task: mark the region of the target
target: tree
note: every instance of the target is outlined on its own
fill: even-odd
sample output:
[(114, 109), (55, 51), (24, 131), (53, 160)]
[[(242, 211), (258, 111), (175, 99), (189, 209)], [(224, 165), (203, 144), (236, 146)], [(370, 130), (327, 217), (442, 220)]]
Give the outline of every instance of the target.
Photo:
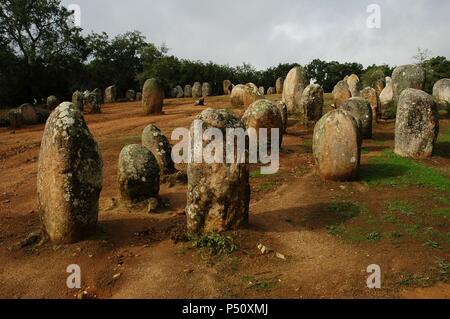
[(393, 70), (390, 66), (386, 65), (376, 66), (378, 65), (373, 65), (366, 68), (361, 76), (362, 88), (369, 87), (375, 87), (375, 84), (379, 81), (385, 81), (386, 76), (390, 76), (391, 75)]
[(434, 84), (439, 80), (445, 78), (450, 78), (450, 61), (445, 57), (441, 56), (437, 56), (422, 62), (422, 65), (425, 70), (426, 74), (425, 91), (430, 94), (432, 94)]

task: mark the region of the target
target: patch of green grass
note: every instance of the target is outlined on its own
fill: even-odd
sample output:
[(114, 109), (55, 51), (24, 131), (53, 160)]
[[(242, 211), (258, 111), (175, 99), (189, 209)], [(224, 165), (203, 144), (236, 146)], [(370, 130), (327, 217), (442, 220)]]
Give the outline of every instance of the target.
[(427, 287), (431, 285), (430, 279), (429, 277), (418, 275), (407, 273), (402, 273), (399, 281), (399, 285), (404, 286), (408, 286), (415, 285), (423, 287)]
[(368, 234), (367, 233), (366, 239), (369, 241), (376, 242), (381, 240), (382, 236), (378, 231), (373, 231), (375, 232), (372, 232)]
[(269, 191), (275, 189), (279, 184), (275, 182), (266, 182), (264, 183), (263, 183), (258, 186), (259, 190), (264, 191)]
[(388, 237), (391, 243), (396, 244), (398, 244), (400, 242), (400, 238), (404, 235), (403, 234), (397, 231), (393, 231), (388, 234)]
[(436, 258), (436, 266), (435, 268), (438, 273), (439, 280), (446, 282), (450, 279), (450, 263), (446, 260), (440, 258)]
[(136, 135), (134, 136), (127, 136), (122, 139), (122, 144), (126, 145), (133, 144), (140, 144), (141, 142), (141, 135)]
[(357, 204), (346, 201), (335, 201), (331, 203), (329, 203), (327, 208), (329, 212), (333, 213), (343, 218), (348, 219), (353, 218), (359, 215), (362, 211), (361, 207)]
[(330, 226), (326, 226), (327, 233), (333, 236), (341, 236), (343, 234), (344, 230), (344, 226), (342, 225), (338, 226), (334, 225), (328, 225)]
[(438, 249), (440, 248), (440, 244), (437, 242), (430, 239), (428, 240), (424, 243), (424, 246), (426, 246), (433, 249)]
[(395, 200), (387, 203), (387, 207), (390, 212), (395, 213), (393, 212), (404, 214), (402, 215), (410, 216), (414, 215), (414, 208), (413, 204), (409, 203), (410, 202), (399, 200)]
[(280, 283), (279, 276), (276, 276), (272, 278), (257, 278), (254, 276), (246, 275), (241, 278), (243, 282), (248, 283), (249, 287), (257, 290), (270, 290), (274, 289), (278, 287)]
[(430, 187), (436, 190), (446, 192), (450, 192), (450, 179), (442, 174), (437, 170), (426, 166), (411, 159), (398, 156), (388, 149), (380, 156), (372, 158), (369, 164), (362, 167), (361, 171), (362, 181), (371, 187), (382, 186), (400, 187), (417, 186), (421, 186)]
[(207, 249), (210, 253), (214, 255), (229, 254), (237, 250), (237, 246), (235, 245), (232, 237), (221, 234), (213, 232), (199, 237), (197, 236), (192, 236), (191, 239), (194, 247), (198, 248)]

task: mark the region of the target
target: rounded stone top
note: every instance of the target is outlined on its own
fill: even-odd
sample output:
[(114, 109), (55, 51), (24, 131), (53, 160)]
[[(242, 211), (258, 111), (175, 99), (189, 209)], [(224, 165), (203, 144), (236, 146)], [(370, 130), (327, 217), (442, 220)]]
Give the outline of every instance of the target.
[(119, 162), (119, 170), (127, 176), (137, 179), (141, 177), (142, 172), (148, 171), (157, 172), (160, 170), (155, 157), (148, 149), (141, 145), (137, 144), (132, 144), (124, 147), (120, 153)]
[(199, 114), (196, 119), (203, 121), (205, 127), (215, 127), (220, 129), (227, 128), (246, 128), (240, 119), (230, 112), (224, 109), (216, 109), (208, 108)]

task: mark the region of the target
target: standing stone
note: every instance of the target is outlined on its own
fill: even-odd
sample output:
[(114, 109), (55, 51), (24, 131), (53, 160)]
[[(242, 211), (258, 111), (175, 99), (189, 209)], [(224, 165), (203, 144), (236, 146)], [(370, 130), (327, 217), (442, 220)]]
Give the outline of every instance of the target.
[(98, 146), (87, 126), (82, 113), (73, 103), (64, 102), (54, 110), (47, 121), (42, 140), (39, 158), (37, 181), (37, 188), (39, 207), (44, 233), (53, 241), (69, 243), (81, 240), (95, 230), (98, 218), (99, 202), (99, 197), (102, 187), (102, 170), (103, 164)]
[(378, 117), (379, 109), (379, 101), (376, 90), (375, 89), (370, 87), (367, 87), (361, 91), (361, 97), (370, 103), (370, 104), (372, 111), (372, 118), (375, 122)]
[(105, 89), (104, 100), (105, 103), (113, 103), (116, 101), (117, 93), (117, 88), (115, 85), (111, 85), (113, 86), (110, 86)]
[(72, 96), (72, 102), (79, 110), (83, 112), (84, 107), (83, 102), (83, 94), (79, 91), (78, 90), (74, 92)]
[(171, 98), (176, 98), (178, 93), (178, 90), (175, 86), (173, 89), (172, 87), (171, 94)]
[(287, 133), (288, 125), (288, 116), (287, 105), (282, 101), (278, 101), (280, 102), (277, 102), (276, 106), (278, 109), (281, 116), (282, 121), (283, 125), (283, 134)]
[(164, 89), (162, 83), (157, 79), (148, 79), (145, 83), (143, 89), (143, 95), (142, 104), (143, 110), (145, 114), (158, 114), (162, 113), (164, 98)]
[(224, 95), (230, 95), (232, 90), (232, 82), (229, 80), (224, 80), (223, 83), (223, 89)]
[(172, 154), (172, 148), (168, 140), (164, 134), (154, 125), (150, 123), (144, 130), (142, 136), (142, 145), (148, 149), (154, 156), (159, 166), (161, 174), (171, 174), (175, 172), (175, 166), (171, 156)]
[(394, 102), (394, 107), (396, 108), (401, 94), (405, 89), (410, 88), (421, 90), (423, 90), (425, 85), (425, 70), (419, 65), (402, 65), (395, 68), (392, 74), (392, 79)]
[(243, 116), (242, 121), (247, 129), (252, 128), (256, 129), (258, 136), (258, 141), (260, 141), (259, 132), (260, 128), (267, 128), (267, 146), (270, 147), (271, 143), (271, 129), (279, 129), (279, 146), (281, 147), (282, 143), (283, 131), (283, 122), (281, 114), (278, 108), (270, 101), (265, 99), (261, 99), (256, 101), (249, 106)]
[(439, 130), (439, 116), (436, 104), (430, 95), (420, 90), (414, 89), (407, 89), (402, 92), (399, 99), (397, 111), (395, 135), (395, 154), (405, 157), (410, 157), (416, 159), (422, 159), (432, 156), (434, 145), (438, 136)]
[(83, 109), (92, 114), (97, 114), (101, 113), (101, 108), (99, 100), (98, 91), (97, 93), (95, 90), (91, 92), (87, 91), (88, 95), (83, 97)]
[(142, 101), (142, 93), (141, 92), (137, 92), (136, 95), (136, 101)]
[(258, 88), (258, 90), (259, 94), (264, 96), (265, 94), (265, 88), (262, 86)]
[(47, 98), (47, 103), (46, 103), (49, 109), (52, 110), (56, 108), (59, 104), (59, 100), (56, 96), (52, 95)]
[(15, 129), (21, 128), (23, 124), (23, 118), (21, 112), (18, 110), (20, 109), (14, 109), (10, 111), (9, 111), (7, 115), (7, 122), (9, 122), (9, 128), (14, 130)]
[(247, 107), (255, 101), (263, 98), (264, 97), (259, 94), (259, 92), (255, 92), (253, 87), (246, 85), (239, 84), (234, 87), (231, 94), (230, 99), (231, 97), (231, 105), (235, 107), (240, 107), (242, 106)]
[(34, 125), (38, 123), (39, 123), (39, 116), (35, 108), (31, 104), (27, 103), (22, 105), (18, 108), (18, 112), (19, 112), (22, 118), (23, 124), (28, 125)]
[(136, 97), (136, 95), (135, 91), (130, 89), (131, 90), (127, 90), (125, 96), (128, 101), (135, 101)]
[[(223, 151), (224, 157), (222, 163), (209, 164), (205, 163), (189, 163), (187, 168), (188, 184), (186, 213), (188, 230), (192, 233), (199, 233), (204, 234), (212, 232), (219, 232), (238, 228), (248, 223), (250, 194), (249, 173), (249, 164), (234, 163), (226, 164), (226, 141), (223, 139)], [(203, 123), (203, 130), (210, 128), (219, 128), (225, 140), (227, 128), (245, 129), (243, 122), (226, 110), (206, 109), (196, 118)], [(213, 140), (202, 140), (203, 148), (210, 144)], [(194, 125), (191, 125), (191, 139), (194, 144)], [(191, 143), (191, 153), (194, 148)]]
[(384, 79), (380, 79), (375, 82), (374, 87), (375, 90), (376, 92), (378, 98), (385, 87), (385, 81)]
[(351, 74), (346, 80), (352, 97), (359, 97), (360, 95), (361, 85), (359, 77), (355, 74)]
[(392, 80), (390, 77), (386, 77), (386, 86), (381, 93), (379, 98), (380, 102), (380, 117), (383, 119), (390, 119), (395, 118), (396, 114), (396, 110), (394, 106), (393, 96), (393, 87)]
[(192, 89), (191, 85), (185, 85), (184, 90), (184, 97), (188, 98), (192, 97)]
[(131, 203), (138, 203), (149, 199), (158, 197), (160, 186), (160, 170), (157, 162), (154, 156), (148, 149), (141, 145), (134, 144), (125, 146), (120, 153), (118, 165), (118, 181), (121, 198), (126, 202)]
[(277, 79), (276, 82), (275, 86), (276, 90), (276, 94), (281, 94), (283, 93), (284, 79), (285, 78), (281, 77)]
[(250, 89), (252, 89), (254, 93), (259, 93), (259, 89), (254, 83), (250, 82), (246, 84), (248, 86), (252, 88)]
[(184, 96), (184, 89), (179, 85), (177, 85), (176, 88), (177, 91), (176, 98), (183, 98)]
[(330, 112), (323, 116), (315, 126), (313, 138), (313, 155), (319, 173), (324, 179), (338, 181), (354, 180), (358, 175), (360, 165), (361, 149), (361, 145), (360, 130), (356, 119), (348, 112), (342, 109), (338, 109)]
[(102, 92), (99, 88), (97, 88), (93, 90), (92, 93), (95, 94), (96, 101), (99, 106), (102, 102), (103, 101)]
[(212, 92), (212, 89), (210, 84), (206, 82), (204, 84), (203, 82), (202, 89), (202, 97), (206, 97), (211, 96)]
[(324, 93), (323, 89), (320, 85), (316, 84), (310, 84), (304, 90), (300, 101), (299, 112), (304, 123), (304, 124), (308, 124), (310, 122), (316, 122), (322, 117), (323, 113), (324, 97)]
[(286, 104), (288, 108), (288, 113), (298, 113), (298, 109), (302, 93), (307, 84), (306, 83), (305, 73), (303, 67), (297, 66), (290, 70), (284, 82), (282, 95), (282, 99)]
[(267, 91), (267, 95), (272, 95), (276, 94), (276, 89), (273, 87), (269, 87)]
[(442, 79), (438, 81), (434, 84), (433, 91), (433, 95), (436, 101), (437, 105), (441, 108), (445, 110), (450, 111), (450, 79)]
[(351, 98), (345, 102), (341, 107), (343, 110), (347, 111), (357, 119), (361, 124), (361, 136), (368, 139), (372, 138), (372, 110), (370, 106), (369, 102), (359, 97), (354, 97), (356, 98)]
[(334, 88), (332, 92), (334, 100), (334, 107), (336, 108), (340, 108), (345, 101), (352, 97), (349, 87), (346, 80), (341, 80), (343, 81), (338, 82)]
[(194, 98), (198, 98), (202, 97), (202, 84), (199, 82), (195, 82), (192, 88), (192, 97)]

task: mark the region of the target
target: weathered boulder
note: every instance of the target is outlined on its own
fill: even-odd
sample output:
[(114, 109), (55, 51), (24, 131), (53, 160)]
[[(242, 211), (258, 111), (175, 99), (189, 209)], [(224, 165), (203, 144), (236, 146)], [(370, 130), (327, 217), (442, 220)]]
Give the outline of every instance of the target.
[(247, 107), (255, 101), (264, 98), (257, 91), (255, 92), (253, 87), (246, 85), (239, 84), (234, 87), (231, 93), (231, 105), (235, 107), (240, 107), (242, 106)]
[(198, 98), (202, 97), (202, 84), (200, 82), (196, 82), (193, 84), (192, 91), (192, 97), (194, 98)]
[(203, 98), (201, 98), (195, 101), (195, 106), (204, 106), (205, 99)]
[(183, 98), (184, 96), (184, 89), (179, 85), (177, 85), (176, 88), (177, 93), (176, 94), (176, 98)]
[[(208, 233), (216, 231), (220, 232), (240, 227), (248, 223), (250, 194), (249, 173), (249, 164), (233, 162), (227, 165), (225, 158), (226, 154), (226, 140), (222, 142), (224, 157), (222, 163), (209, 164), (205, 163), (189, 163), (187, 168), (188, 180), (187, 202), (186, 211), (188, 230), (193, 233)], [(246, 130), (242, 121), (226, 110), (207, 109), (197, 116), (197, 120), (202, 121), (203, 130), (214, 128), (220, 129), (225, 140), (227, 128), (240, 128)], [(191, 139), (194, 144), (194, 137), (195, 126), (191, 125)], [(204, 149), (213, 140), (202, 140)], [(191, 152), (195, 148), (191, 144)]]
[(276, 90), (276, 94), (282, 94), (283, 90), (284, 82), (284, 77), (281, 77), (277, 79), (275, 85)]
[(136, 92), (134, 90), (130, 89), (131, 90), (127, 90), (125, 96), (128, 101), (134, 101), (136, 98)]
[(178, 94), (178, 89), (175, 87), (173, 87), (171, 91), (171, 96), (172, 98), (176, 98)]
[(184, 97), (188, 98), (192, 97), (192, 86), (190, 85), (185, 85), (184, 90)]
[(56, 108), (60, 103), (58, 98), (56, 96), (52, 95), (47, 98), (47, 105), (50, 110), (52, 110)]
[(23, 124), (28, 125), (33, 125), (39, 123), (39, 116), (35, 108), (31, 104), (27, 103), (22, 105), (18, 108), (18, 112), (21, 114)]
[(150, 123), (144, 130), (142, 134), (142, 145), (152, 152), (159, 166), (161, 174), (165, 175), (167, 174), (171, 174), (175, 172), (175, 166), (171, 156), (172, 150), (171, 145), (165, 135), (154, 125)]
[(380, 79), (376, 81), (375, 80), (374, 88), (376, 92), (377, 96), (378, 98), (385, 87), (385, 81), (384, 79)]
[(386, 77), (386, 86), (382, 91), (379, 97), (380, 103), (380, 110), (379, 114), (382, 119), (390, 119), (395, 118), (396, 114), (396, 110), (394, 104), (394, 100), (393, 87), (392, 80), (390, 77)]
[(284, 82), (282, 95), (282, 99), (286, 104), (288, 108), (288, 113), (298, 113), (299, 111), (298, 109), (302, 93), (307, 84), (304, 70), (301, 66), (297, 66), (290, 70)]
[(14, 130), (15, 129), (21, 128), (24, 123), (23, 122), (23, 118), (21, 113), (18, 108), (17, 108), (9, 111), (7, 115), (7, 119), (6, 119), (9, 124), (9, 128)]
[(143, 93), (142, 104), (143, 110), (145, 114), (158, 114), (162, 113), (164, 98), (164, 89), (162, 83), (157, 79), (152, 78), (147, 80), (144, 84), (143, 90), (142, 95)]
[(346, 80), (342, 80), (336, 84), (332, 92), (334, 101), (334, 107), (336, 108), (340, 108), (345, 101), (352, 97), (352, 95), (349, 89), (349, 87)]
[(395, 68), (392, 74), (392, 84), (394, 104), (395, 108), (396, 108), (401, 94), (405, 89), (410, 88), (421, 90), (423, 90), (425, 85), (426, 76), (425, 71), (420, 65), (412, 65), (405, 65), (399, 66)]
[(267, 91), (267, 95), (271, 95), (276, 94), (276, 90), (275, 87), (269, 87)]
[(203, 83), (202, 88), (202, 97), (207, 97), (212, 95), (212, 89), (211, 85), (207, 82), (204, 82), (206, 83)]
[(84, 95), (83, 98), (83, 110), (86, 110), (88, 113), (95, 114), (101, 113), (101, 104), (100, 106), (98, 91), (97, 93), (95, 90), (91, 92), (87, 91), (88, 95)]
[(433, 95), (438, 106), (443, 109), (449, 111), (450, 111), (450, 79), (441, 79), (434, 84), (433, 91)]
[(315, 126), (313, 138), (313, 155), (319, 173), (323, 178), (328, 180), (343, 181), (352, 180), (357, 178), (360, 166), (361, 148), (361, 143), (360, 130), (356, 119), (348, 112), (342, 109), (338, 109), (330, 112), (323, 116)]
[(434, 145), (438, 136), (439, 130), (439, 116), (436, 104), (430, 95), (420, 90), (412, 89), (405, 89), (400, 96), (398, 104), (397, 111), (395, 134), (395, 153), (404, 157), (410, 157), (416, 159), (426, 158), (432, 156)]
[(360, 121), (361, 125), (361, 136), (368, 139), (372, 138), (372, 110), (370, 106), (369, 102), (362, 98), (358, 97), (354, 97), (344, 102), (340, 109), (342, 109), (349, 112), (352, 115), (358, 120)]
[(258, 88), (258, 90), (259, 94), (264, 96), (265, 94), (265, 88), (262, 86)]
[(284, 135), (287, 131), (288, 127), (288, 116), (287, 105), (282, 101), (278, 101), (280, 102), (277, 102), (276, 106), (278, 109), (281, 116), (282, 121), (283, 125), (283, 133)]
[(224, 80), (223, 83), (223, 89), (224, 95), (230, 95), (232, 90), (232, 82), (229, 80)]
[(98, 146), (87, 126), (82, 113), (73, 103), (64, 102), (54, 110), (47, 121), (42, 140), (39, 158), (37, 180), (37, 188), (39, 207), (44, 233), (53, 241), (70, 243), (81, 240), (95, 230), (98, 218), (99, 202), (99, 197), (102, 187), (102, 170), (103, 164)]
[(118, 165), (118, 181), (121, 198), (128, 203), (138, 203), (149, 199), (158, 197), (160, 186), (160, 170), (157, 162), (154, 156), (148, 149), (141, 145), (134, 144), (125, 146), (120, 153)]
[(349, 76), (346, 81), (347, 81), (348, 87), (351, 93), (352, 97), (359, 97), (360, 95), (361, 85), (359, 77), (355, 74), (353, 74)]
[(242, 118), (242, 121), (247, 129), (252, 128), (256, 129), (258, 136), (258, 141), (260, 141), (259, 132), (260, 128), (267, 128), (267, 146), (269, 147), (271, 144), (271, 133), (272, 129), (278, 129), (279, 139), (279, 144), (281, 148), (284, 128), (282, 117), (281, 113), (277, 106), (270, 101), (265, 99), (261, 99), (254, 102), (248, 107)]
[(104, 98), (104, 102), (107, 103), (113, 103), (116, 101), (117, 95), (117, 88), (115, 85), (111, 85), (113, 86), (110, 86), (105, 89)]
[(96, 101), (99, 106), (101, 104), (103, 100), (102, 92), (99, 88), (95, 88), (97, 89), (94, 89), (91, 93), (95, 94)]
[(324, 93), (323, 89), (320, 85), (316, 84), (309, 84), (304, 90), (301, 97), (299, 105), (299, 113), (303, 122), (306, 124), (310, 122), (316, 122), (322, 117), (323, 113), (324, 97)]
[(74, 92), (72, 96), (72, 103), (81, 111), (83, 111), (84, 107), (83, 99), (83, 95), (82, 92), (81, 92), (77, 90), (77, 91)]
[(376, 90), (375, 89), (370, 87), (367, 87), (361, 91), (361, 97), (370, 103), (370, 104), (372, 111), (372, 118), (375, 122), (377, 120), (379, 112), (379, 101)]
[(254, 83), (250, 82), (246, 84), (247, 86), (251, 87), (254, 93), (258, 93), (259, 91), (259, 89)]
[(136, 95), (136, 101), (142, 101), (142, 93), (141, 92), (137, 92)]

